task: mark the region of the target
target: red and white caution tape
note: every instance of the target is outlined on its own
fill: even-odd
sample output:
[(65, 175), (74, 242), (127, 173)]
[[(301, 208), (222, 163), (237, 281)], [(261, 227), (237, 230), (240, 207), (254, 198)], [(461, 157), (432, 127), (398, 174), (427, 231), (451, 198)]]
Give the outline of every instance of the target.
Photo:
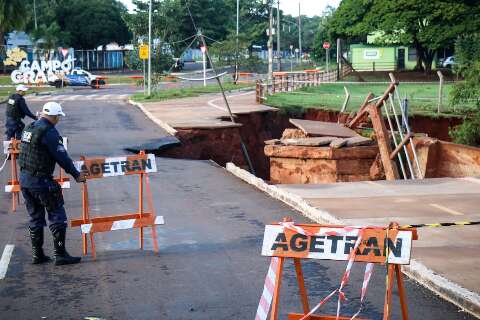
[(360, 306), (358, 311), (352, 316), (350, 320), (354, 320), (361, 312), (363, 309), (363, 304), (365, 300), (368, 286), (370, 280), (373, 273), (374, 264), (372, 263), (367, 263), (366, 267), (365, 268), (364, 279), (362, 285), (361, 293)]
[(277, 275), (276, 273), (279, 262), (279, 257), (272, 257), (265, 281), (263, 290), (257, 310), (255, 320), (266, 320), (268, 315), (273, 297), (274, 291)]
[[(347, 300), (343, 290), (348, 283), (350, 277), (350, 273), (354, 263), (358, 247), (359, 247), (362, 241), (364, 231), (366, 227), (343, 227), (344, 232), (351, 232), (355, 230), (357, 231), (357, 238), (353, 250), (350, 252), (347, 266), (341, 281), (340, 287), (336, 289), (318, 303), (310, 312), (303, 316), (300, 320), (306, 319), (316, 312), (317, 310), (334, 296), (338, 291), (339, 295), (337, 306), (337, 310), (336, 319), (338, 320), (340, 316), (341, 303), (343, 300)], [(352, 316), (351, 320), (353, 320), (360, 314), (366, 296), (367, 288), (373, 272), (373, 263), (367, 263), (365, 270), (361, 294), (361, 305), (357, 313)], [(280, 225), (287, 229), (289, 229), (305, 236), (315, 236), (315, 234), (295, 225), (294, 222), (280, 222)], [(328, 235), (338, 235), (343, 232), (334, 231), (328, 231)]]

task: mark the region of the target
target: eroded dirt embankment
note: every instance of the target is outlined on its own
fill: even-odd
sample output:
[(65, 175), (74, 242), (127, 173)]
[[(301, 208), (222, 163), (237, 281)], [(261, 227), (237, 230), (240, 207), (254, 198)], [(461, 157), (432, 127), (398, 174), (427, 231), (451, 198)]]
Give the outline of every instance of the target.
[[(160, 156), (201, 160), (212, 160), (223, 166), (228, 162), (232, 162), (242, 167), (247, 168), (246, 162), (242, 153), (240, 138), (242, 138), (246, 146), (257, 176), (268, 180), (270, 171), (269, 160), (264, 153), (264, 141), (280, 138), (284, 129), (293, 127), (289, 122), (290, 115), (279, 111), (277, 112), (268, 111), (236, 115), (237, 122), (242, 124), (242, 127), (206, 129), (177, 129), (176, 137), (181, 141), (182, 145), (160, 152)], [(421, 132), (433, 137), (446, 141), (452, 141), (448, 134), (450, 128), (461, 123), (462, 118), (432, 118), (424, 116), (414, 116), (409, 119), (413, 132)], [(310, 120), (337, 122), (339, 116), (339, 112), (314, 109), (307, 109), (303, 115), (294, 117)], [(340, 118), (343, 123), (349, 114), (341, 114)]]

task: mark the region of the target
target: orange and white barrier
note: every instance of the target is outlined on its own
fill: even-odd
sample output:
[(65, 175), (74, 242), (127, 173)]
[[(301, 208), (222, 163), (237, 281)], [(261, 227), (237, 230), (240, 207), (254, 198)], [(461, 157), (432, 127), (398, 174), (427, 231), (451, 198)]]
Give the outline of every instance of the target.
[[(6, 156), (10, 156), (11, 166), (11, 178), (6, 184), (4, 189), (6, 193), (12, 193), (12, 211), (15, 212), (18, 204), (20, 200), (20, 195), (21, 187), (18, 178), (18, 170), (17, 159), (20, 152), (20, 140), (13, 139), (9, 141), (3, 141), (3, 152)], [(70, 188), (69, 178), (65, 176), (64, 172), (62, 168), (60, 168), (59, 177), (55, 179), (60, 185), (62, 189), (66, 189)], [(66, 150), (68, 143), (68, 138), (63, 138), (63, 144)]]
[[(284, 259), (290, 258), (294, 260), (303, 311), (301, 314), (295, 313), (288, 315), (288, 319), (302, 320), (307, 319), (324, 320), (328, 319), (347, 320), (357, 319), (362, 310), (366, 296), (368, 286), (375, 263), (386, 265), (388, 271), (383, 320), (390, 320), (391, 301), (393, 286), (393, 277), (395, 272), (403, 319), (408, 320), (408, 315), (400, 265), (409, 263), (412, 245), (412, 241), (418, 239), (416, 229), (410, 228), (401, 228), (393, 222), (389, 227), (351, 227), (324, 225), (306, 224), (297, 225), (286, 217), (283, 222), (266, 226), (262, 251), (262, 255), (278, 259), (277, 266), (274, 274), (266, 279), (258, 310), (256, 319), (266, 319), (271, 303), (272, 307), (270, 319), (274, 320), (278, 319), (278, 305), (281, 282), (281, 276)], [(344, 261), (348, 261), (340, 286), (320, 301), (314, 308), (310, 309), (300, 260), (305, 258)], [(344, 317), (340, 316), (342, 301), (347, 299), (343, 290), (349, 281), (352, 267), (356, 261), (367, 262), (362, 285), (359, 310), (351, 317)], [(338, 298), (336, 315), (314, 315), (314, 313), (338, 292)], [(266, 282), (274, 278), (274, 288)], [(274, 263), (272, 259), (269, 273)], [(273, 292), (272, 298), (267, 294)]]
[[(69, 222), (71, 227), (81, 227), (83, 242), (83, 254), (87, 255), (87, 247), (88, 245), (87, 234), (90, 238), (90, 242), (93, 259), (96, 257), (94, 238), (94, 233), (133, 229), (140, 229), (139, 238), (140, 248), (143, 249), (144, 238), (143, 237), (143, 227), (152, 227), (152, 234), (154, 251), (158, 253), (158, 247), (156, 230), (156, 226), (165, 224), (163, 216), (156, 216), (154, 213), (153, 203), (148, 173), (157, 172), (157, 168), (154, 154), (146, 154), (142, 151), (138, 155), (100, 158), (83, 158), (75, 163), (76, 168), (80, 171), (88, 173), (87, 179), (89, 180), (109, 177), (131, 175), (139, 175), (139, 199), (137, 212), (110, 216), (101, 216), (90, 218), (89, 211), (89, 202), (87, 182), (83, 183), (82, 190), (82, 217), (78, 219), (74, 219)], [(146, 189), (146, 194), (148, 209), (144, 210), (144, 186)]]
[(12, 212), (15, 212), (18, 204), (20, 203), (20, 186), (18, 178), (18, 171), (17, 160), (19, 153), (19, 148), (20, 140), (13, 139), (9, 141), (4, 141), (3, 144), (4, 153), (7, 157), (10, 156), (11, 170), (11, 178), (7, 182), (5, 186), (5, 192), (12, 194)]

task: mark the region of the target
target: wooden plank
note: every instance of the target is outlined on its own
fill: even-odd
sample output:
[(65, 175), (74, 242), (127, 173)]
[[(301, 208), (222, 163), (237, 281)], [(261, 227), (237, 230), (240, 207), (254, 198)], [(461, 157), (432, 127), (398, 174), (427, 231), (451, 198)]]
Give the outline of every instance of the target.
[(330, 144), (330, 147), (336, 149), (338, 149), (346, 145), (347, 144), (347, 140), (343, 138), (337, 138), (333, 140), (332, 140)]
[(359, 136), (360, 135), (353, 130), (348, 128), (341, 124), (328, 122), (317, 121), (294, 119), (290, 119), (290, 122), (309, 136), (328, 136), (348, 138), (353, 137)]
[(369, 114), (372, 121), (372, 124), (377, 137), (377, 141), (386, 177), (387, 180), (395, 180), (399, 179), (399, 175), (397, 167), (395, 162), (390, 159), (390, 155), (392, 152), (390, 144), (389, 133), (386, 128), (384, 120), (382, 115), (379, 109), (374, 105), (369, 105), (367, 108)]
[(369, 145), (373, 143), (373, 140), (369, 138), (361, 136), (356, 137), (349, 138), (345, 139), (347, 140), (346, 146), (349, 147), (364, 145)]
[[(105, 216), (92, 218), (88, 219), (89, 224), (90, 223), (100, 223), (118, 221), (123, 220), (134, 219), (138, 219), (141, 217), (139, 213), (134, 213), (130, 214), (124, 214), (112, 216)], [(85, 223), (83, 219), (79, 218), (80, 219), (74, 219), (70, 220), (70, 227), (78, 227)], [(143, 213), (142, 216), (144, 218), (148, 217), (152, 217), (154, 215), (151, 213)]]
[(330, 143), (337, 138), (334, 137), (314, 137), (310, 138), (300, 138), (284, 139), (280, 142), (284, 145), (305, 146), (322, 146), (330, 144)]

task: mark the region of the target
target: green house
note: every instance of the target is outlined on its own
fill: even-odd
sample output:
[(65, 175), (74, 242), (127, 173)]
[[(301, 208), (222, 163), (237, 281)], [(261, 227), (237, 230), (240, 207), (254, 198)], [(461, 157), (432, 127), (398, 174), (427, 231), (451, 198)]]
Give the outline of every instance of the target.
[(354, 69), (358, 71), (392, 71), (413, 70), (416, 64), (417, 57), (415, 48), (411, 48), (404, 46), (380, 46), (372, 45), (356, 44), (350, 46), (349, 59)]
[[(354, 69), (358, 71), (393, 71), (412, 70), (415, 68), (417, 60), (417, 53), (415, 48), (400, 45), (398, 38), (387, 35), (382, 31), (371, 32), (367, 37), (367, 44), (355, 44), (350, 46), (349, 59)], [(436, 68), (436, 58), (433, 59), (432, 68)]]

